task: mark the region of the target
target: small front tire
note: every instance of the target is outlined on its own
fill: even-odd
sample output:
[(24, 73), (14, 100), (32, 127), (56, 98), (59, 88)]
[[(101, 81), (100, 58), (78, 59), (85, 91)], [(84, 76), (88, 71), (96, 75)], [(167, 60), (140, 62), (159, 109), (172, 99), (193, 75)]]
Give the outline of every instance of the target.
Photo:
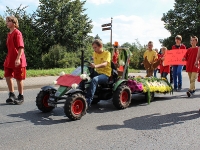
[(48, 104), (48, 100), (50, 96), (50, 91), (47, 91), (41, 90), (38, 94), (36, 98), (36, 105), (38, 108), (40, 110), (45, 113), (50, 112), (56, 107), (50, 106)]
[(67, 97), (64, 107), (64, 112), (67, 117), (71, 120), (75, 121), (76, 120), (80, 120), (86, 113), (87, 106), (85, 97), (82, 94), (78, 93)]

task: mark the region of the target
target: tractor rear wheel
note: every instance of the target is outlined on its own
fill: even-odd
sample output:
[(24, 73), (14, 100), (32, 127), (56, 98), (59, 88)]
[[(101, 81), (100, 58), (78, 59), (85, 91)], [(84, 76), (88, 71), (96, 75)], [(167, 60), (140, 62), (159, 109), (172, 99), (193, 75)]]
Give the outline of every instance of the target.
[(38, 108), (40, 110), (45, 113), (47, 112), (51, 112), (55, 107), (51, 106), (48, 105), (48, 100), (50, 96), (50, 91), (47, 91), (41, 90), (38, 94), (36, 98), (36, 105)]
[(113, 102), (114, 106), (118, 109), (124, 109), (128, 107), (130, 105), (131, 101), (131, 92), (129, 87), (125, 85), (121, 85), (121, 87), (120, 85), (114, 93), (113, 98)]
[(68, 97), (67, 97), (64, 107), (64, 112), (69, 119), (74, 121), (75, 120), (80, 120), (82, 116), (86, 114), (86, 110), (88, 108), (86, 108), (87, 106), (85, 97), (81, 94), (79, 93), (77, 93), (72, 95)]

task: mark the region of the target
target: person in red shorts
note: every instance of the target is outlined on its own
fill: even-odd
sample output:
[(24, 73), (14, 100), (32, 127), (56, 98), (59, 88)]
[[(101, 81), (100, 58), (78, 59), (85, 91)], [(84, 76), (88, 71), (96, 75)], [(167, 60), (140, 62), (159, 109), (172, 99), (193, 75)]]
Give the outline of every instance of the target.
[[(21, 104), (24, 102), (23, 89), (23, 80), (25, 79), (26, 75), (26, 66), (27, 66), (26, 62), (26, 58), (24, 52), (24, 44), (23, 40), (22, 33), (18, 30), (19, 26), (17, 18), (13, 16), (8, 16), (10, 17), (6, 17), (6, 24), (10, 31), (7, 36), (7, 41), (6, 43), (8, 52), (6, 58), (4, 62), (4, 76), (5, 76), (8, 87), (9, 93), (9, 97), (6, 101), (6, 103), (11, 104)], [(17, 82), (18, 90), (19, 94), (18, 97), (15, 96), (14, 91), (13, 81), (12, 78), (15, 78)]]
[(192, 47), (188, 49), (185, 55), (182, 60), (185, 61), (186, 61), (186, 72), (188, 72), (188, 74), (190, 82), (190, 87), (187, 93), (188, 97), (191, 97), (195, 92), (195, 80), (197, 79), (198, 69), (194, 64), (195, 64), (196, 59), (198, 52), (198, 47), (196, 46), (198, 42), (198, 38), (196, 36), (192, 36), (191, 39), (190, 44), (191, 42)]
[(167, 48), (166, 47), (162, 47), (161, 52), (162, 50), (162, 55), (161, 53), (159, 58), (161, 59), (160, 70), (161, 78), (163, 78), (167, 79), (167, 76), (170, 72), (170, 66), (169, 65), (165, 66), (163, 63), (165, 59), (165, 51), (167, 51)]

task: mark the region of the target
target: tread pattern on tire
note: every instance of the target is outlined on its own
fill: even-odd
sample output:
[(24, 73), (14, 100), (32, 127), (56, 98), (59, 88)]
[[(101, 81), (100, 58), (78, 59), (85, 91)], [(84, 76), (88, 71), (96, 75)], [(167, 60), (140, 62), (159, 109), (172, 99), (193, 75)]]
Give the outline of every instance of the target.
[[(84, 116), (86, 113), (86, 101), (85, 97), (81, 94), (79, 93), (75, 93), (77, 94), (73, 94), (72, 96), (67, 97), (64, 107), (64, 112), (67, 117), (71, 120), (75, 121), (76, 120), (80, 120), (82, 116)], [(84, 102), (84, 108), (81, 114), (77, 115), (73, 114), (72, 109), (73, 108), (71, 108), (74, 101), (78, 99), (81, 100)]]
[[(113, 96), (113, 105), (118, 109), (124, 109), (128, 107), (130, 105), (131, 101), (131, 92), (129, 87), (125, 85), (121, 85), (121, 87), (120, 85), (114, 93)], [(127, 102), (128, 103), (123, 104), (120, 99), (120, 97), (122, 93), (125, 89), (128, 93), (129, 99)]]
[(36, 105), (38, 108), (40, 110), (45, 113), (50, 112), (56, 107), (49, 106), (51, 107), (45, 107), (43, 103), (43, 99), (45, 95), (49, 94), (49, 91), (45, 91), (41, 90), (38, 94), (36, 98)]

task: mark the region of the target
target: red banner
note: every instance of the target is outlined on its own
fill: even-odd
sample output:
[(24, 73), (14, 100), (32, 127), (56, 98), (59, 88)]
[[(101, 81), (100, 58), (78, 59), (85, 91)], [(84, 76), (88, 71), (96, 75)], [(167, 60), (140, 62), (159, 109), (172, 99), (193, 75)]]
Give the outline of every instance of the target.
[(187, 51), (186, 49), (175, 49), (173, 50), (169, 50), (165, 51), (165, 59), (163, 63), (164, 66), (171, 65), (186, 65), (186, 61), (182, 61), (183, 58)]

